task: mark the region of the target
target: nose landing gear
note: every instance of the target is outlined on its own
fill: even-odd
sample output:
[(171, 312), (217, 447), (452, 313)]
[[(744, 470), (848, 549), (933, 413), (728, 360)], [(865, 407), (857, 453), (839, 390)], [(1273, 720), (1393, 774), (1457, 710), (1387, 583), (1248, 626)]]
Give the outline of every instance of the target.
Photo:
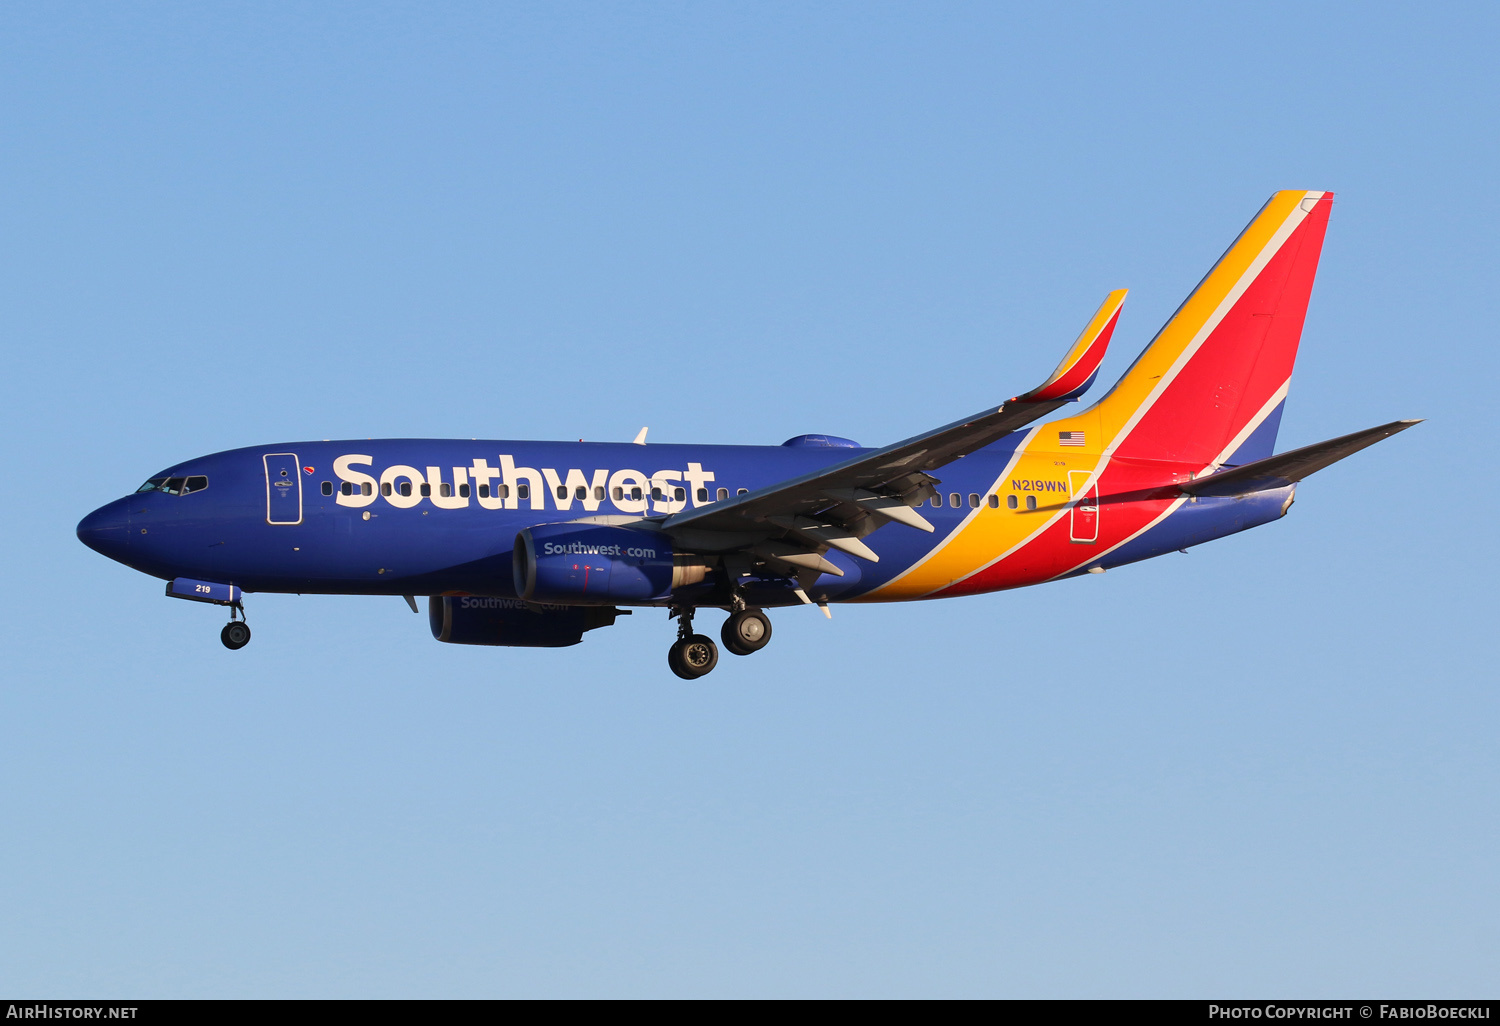
[(241, 589), (237, 585), (186, 578), (176, 578), (167, 582), (165, 592), (168, 597), (230, 607), (230, 621), (221, 631), (220, 638), (225, 647), (231, 650), (237, 650), (249, 643), (251, 633), (245, 618)]
[[(250, 641), (251, 632), (244, 618), (243, 606), (236, 603), (231, 606), (231, 620), (221, 631), (221, 641), (225, 647), (233, 651), (243, 648)], [(235, 619), (237, 612), (240, 619)]]
[(237, 650), (248, 644), (251, 634), (247, 624), (242, 621), (235, 620), (230, 622), (222, 629), (220, 637), (225, 647), (231, 650)]

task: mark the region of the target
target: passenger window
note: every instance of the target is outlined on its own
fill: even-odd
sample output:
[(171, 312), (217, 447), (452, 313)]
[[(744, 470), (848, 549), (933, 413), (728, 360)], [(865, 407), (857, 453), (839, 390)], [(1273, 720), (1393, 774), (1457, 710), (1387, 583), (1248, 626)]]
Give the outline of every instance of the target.
[(987, 499), (989, 507), (996, 510), (1000, 504), (998, 495), (994, 494), (990, 494)]
[(961, 505), (961, 498), (959, 493), (950, 493), (949, 502), (950, 507), (957, 508)]
[(631, 499), (638, 501), (642, 499), (642, 488), (638, 486), (631, 489)]
[(676, 487), (674, 490), (674, 500), (680, 502), (686, 500), (686, 492), (684, 488), (680, 487)]
[(373, 483), (368, 481), (361, 483), (361, 494), (365, 496), (369, 496), (373, 495)]
[(705, 488), (698, 488), (696, 491), (696, 501), (701, 502), (708, 502), (708, 490)]
[(345, 496), (350, 496), (353, 492), (353, 487), (351, 482), (345, 481), (341, 483), (340, 490), (341, 494)]
[[(420, 495), (423, 497), (431, 497), (431, 484), (423, 483), (420, 487)], [(404, 487), (404, 494), (409, 494), (409, 486)]]
[(404, 497), (410, 497), (412, 488), (410, 481), (403, 481), (399, 487), (400, 494)]
[(978, 508), (980, 505), (980, 496), (976, 493), (970, 493), (968, 497), (968, 501), (970, 508)]
[(717, 489), (716, 495), (718, 500), (721, 501), (726, 500), (729, 496), (729, 489), (721, 487)]
[(595, 500), (600, 501), (604, 500), (606, 492), (605, 487), (600, 485), (594, 487), (593, 491)]
[(567, 500), (567, 491), (566, 486), (562, 485), (556, 486), (556, 498), (559, 500)]
[(452, 493), (450, 484), (446, 482), (440, 482), (439, 487), (439, 496), (446, 498), (451, 497)]
[(617, 502), (622, 500), (624, 497), (624, 492), (623, 487), (617, 485), (613, 487), (612, 494), (613, 500)]
[(1026, 499), (1026, 503), (1028, 511), (1034, 511), (1037, 507), (1037, 503), (1035, 495), (1027, 495)]
[(748, 489), (742, 488), (736, 489), (736, 495), (743, 495), (748, 494)]
[[(529, 483), (518, 483), (517, 488), (517, 498), (520, 500), (529, 500), (530, 496), (530, 488)], [(508, 485), (501, 485), (502, 491), (508, 489)]]
[(651, 491), (651, 498), (654, 500), (659, 501), (663, 499), (663, 491), (658, 487), (653, 487)]
[(333, 485), (331, 481), (323, 481), (321, 485), (321, 491), (324, 496), (331, 496), (333, 493)]
[[(510, 488), (508, 484), (503, 483), (498, 485), (493, 489), (493, 493), (498, 497), (502, 499), (509, 499), (510, 495)], [(518, 498), (528, 498), (528, 493), (520, 491), (525, 488), (529, 492), (528, 486), (522, 485), (518, 487)]]
[(587, 497), (587, 488), (584, 486), (575, 486), (575, 499), (582, 500)]
[(1014, 494), (1009, 494), (1006, 499), (1007, 508), (1011, 510), (1017, 509), (1018, 505), (1018, 497)]
[(208, 487), (208, 478), (205, 476), (192, 476), (187, 478), (183, 490), (183, 494), (204, 490)]
[(488, 483), (481, 483), (478, 487), (478, 498), (489, 498), (490, 494), (490, 487)]
[(382, 482), (381, 485), (382, 496), (390, 496), (392, 493), (392, 487), (390, 482)]
[(467, 483), (463, 483), (459, 485), (459, 496), (462, 498), (470, 498), (470, 485)]
[(939, 494), (932, 496), (931, 505), (935, 508), (941, 508), (943, 504), (942, 496)]

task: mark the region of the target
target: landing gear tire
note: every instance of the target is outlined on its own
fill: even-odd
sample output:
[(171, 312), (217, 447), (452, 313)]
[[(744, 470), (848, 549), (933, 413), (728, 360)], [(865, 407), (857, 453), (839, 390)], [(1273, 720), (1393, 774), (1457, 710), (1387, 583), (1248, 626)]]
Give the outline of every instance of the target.
[(737, 656), (745, 656), (758, 651), (769, 642), (772, 632), (771, 622), (765, 614), (757, 609), (745, 609), (731, 614), (722, 627), (721, 636), (726, 649)]
[(713, 670), (718, 662), (718, 648), (708, 636), (695, 634), (674, 643), (669, 649), (668, 658), (669, 666), (678, 677), (688, 680), (700, 678)]
[(237, 620), (227, 623), (221, 632), (221, 640), (225, 647), (231, 650), (237, 650), (242, 648), (250, 641), (251, 633), (246, 623)]

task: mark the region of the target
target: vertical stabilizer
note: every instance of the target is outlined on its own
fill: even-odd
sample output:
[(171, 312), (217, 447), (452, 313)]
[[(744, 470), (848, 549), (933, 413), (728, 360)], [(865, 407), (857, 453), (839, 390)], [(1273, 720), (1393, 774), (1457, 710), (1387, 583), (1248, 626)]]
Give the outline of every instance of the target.
[(1206, 464), (1244, 463), (1270, 455), (1294, 364), (1333, 197), (1329, 192), (1293, 190), (1275, 193), (1106, 397), (1077, 419), (1087, 420), (1107, 455)]

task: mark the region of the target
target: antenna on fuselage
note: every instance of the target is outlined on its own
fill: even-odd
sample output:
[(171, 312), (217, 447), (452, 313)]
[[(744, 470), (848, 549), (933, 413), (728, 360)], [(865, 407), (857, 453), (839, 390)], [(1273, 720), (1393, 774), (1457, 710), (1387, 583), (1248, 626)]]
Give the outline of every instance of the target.
[(648, 430), (648, 426), (643, 426), (633, 440), (633, 444), (645, 445)]

